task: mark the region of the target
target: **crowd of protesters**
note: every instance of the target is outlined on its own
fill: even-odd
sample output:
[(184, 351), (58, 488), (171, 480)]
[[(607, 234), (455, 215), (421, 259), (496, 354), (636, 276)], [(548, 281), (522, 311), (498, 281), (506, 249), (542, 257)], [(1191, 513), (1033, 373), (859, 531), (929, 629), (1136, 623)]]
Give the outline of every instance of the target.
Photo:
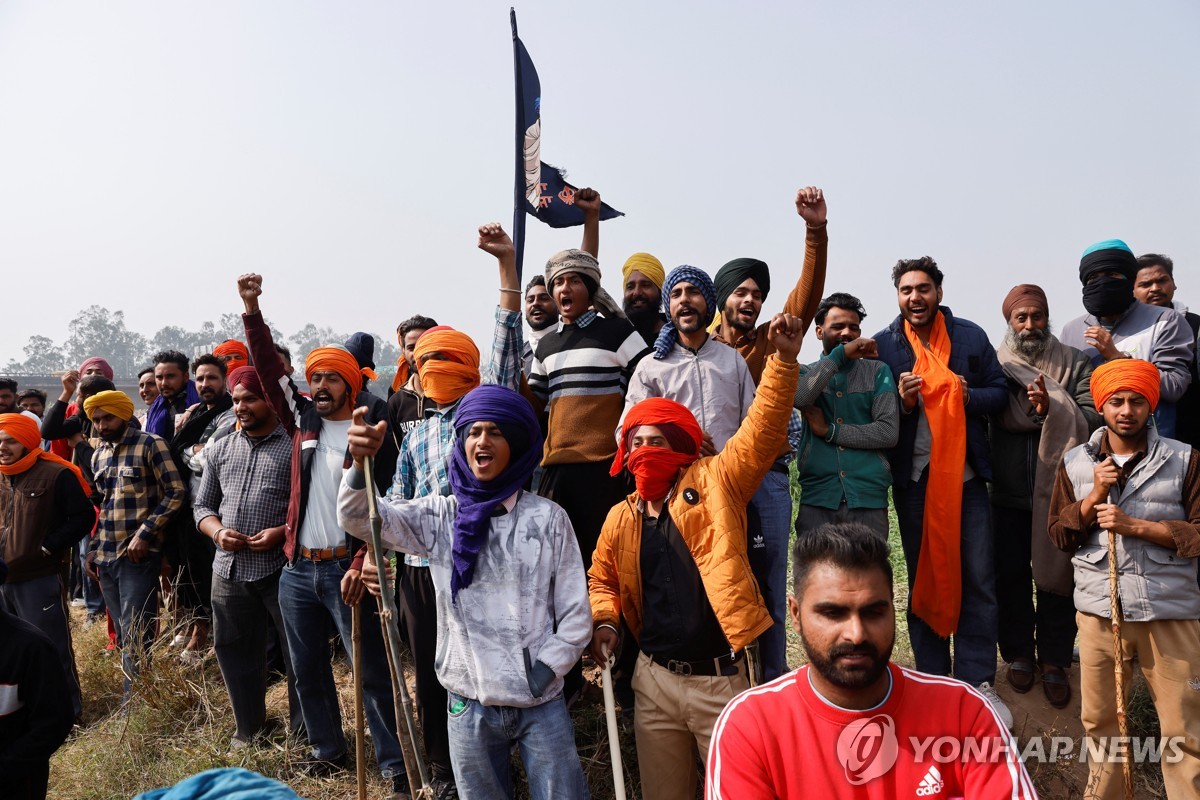
[[(380, 613), (393, 600), (415, 675), (415, 704), (432, 797), (511, 797), (515, 749), (534, 798), (588, 796), (569, 711), (587, 686), (585, 662), (611, 667), (620, 714), (635, 741), (644, 798), (693, 798), (701, 780), (709, 797), (1035, 797), (1011, 733), (1015, 719), (996, 690), (998, 667), (1013, 693), (1040, 687), (1051, 707), (1069, 706), (1076, 659), (1084, 734), (1097, 740), (1119, 735), (1116, 651), (1126, 679), (1137, 662), (1151, 689), (1164, 738), (1180, 737), (1182, 758), (1162, 764), (1168, 798), (1200, 797), (1200, 407), (1196, 352), (1200, 320), (1176, 300), (1173, 261), (1108, 239), (1084, 250), (1079, 266), (1083, 313), (1053, 334), (1048, 296), (1033, 283), (1015, 285), (996, 309), (1008, 324), (1000, 343), (946, 305), (943, 269), (929, 256), (898, 261), (890, 271), (900, 312), (871, 338), (862, 334), (867, 311), (846, 284), (825, 295), (828, 240), (824, 192), (807, 186), (794, 201), (806, 234), (799, 268), (742, 256), (709, 273), (636, 252), (623, 263), (621, 303), (602, 288), (598, 192), (585, 188), (575, 198), (586, 217), (581, 246), (552, 256), (522, 289), (512, 241), (497, 223), (479, 227), (478, 248), (497, 259), (498, 295), (490, 349), (416, 309), (396, 330), (402, 354), (386, 400), (373, 392), (373, 340), (363, 333), (306, 354), (303, 393), (292, 380), (291, 354), (274, 341), (260, 309), (271, 283), (255, 273), (236, 280), (246, 334), (194, 357), (163, 351), (137, 376), (144, 417), (116, 386), (102, 350), (65, 374), (57, 400), (0, 379), (0, 772), (19, 798), (45, 796), (50, 757), (83, 710), (71, 639), (69, 588), (78, 585), (85, 624), (108, 624), (129, 703), (159, 634), (194, 668), (215, 656), (234, 711), (231, 751), (260, 746), (273, 735), (264, 700), (271, 675), (287, 676), (290, 733), (309, 742), (305, 772), (319, 777), (345, 771), (351, 762), (332, 665), (331, 637), (356, 652), (376, 765), (397, 799), (411, 792)], [(907, 750), (879, 769), (848, 760), (845, 735), (884, 717), (896, 736), (990, 737), (1006, 745), (1008, 757), (945, 764)], [(913, 668), (890, 662), (897, 622), (888, 537), (891, 502), (910, 588), (904, 608)], [(1122, 797), (1122, 769), (1105, 761), (1091, 763), (1087, 797)], [(384, 562), (368, 547), (370, 494), (377, 496)], [(773, 276), (788, 291), (779, 314), (764, 315)], [(800, 633), (806, 664), (788, 663), (786, 628)], [(797, 358), (811, 328), (821, 349), (816, 358)], [(1080, 299), (1056, 298), (1056, 311), (1070, 315)]]

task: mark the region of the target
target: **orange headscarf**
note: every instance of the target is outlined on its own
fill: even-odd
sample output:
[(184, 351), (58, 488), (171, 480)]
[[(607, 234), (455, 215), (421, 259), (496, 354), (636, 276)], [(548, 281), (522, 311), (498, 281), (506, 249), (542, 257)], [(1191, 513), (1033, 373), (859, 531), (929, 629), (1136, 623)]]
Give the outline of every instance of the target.
[(1149, 403), (1152, 413), (1156, 408), (1160, 398), (1160, 375), (1158, 369), (1150, 362), (1137, 359), (1117, 359), (1103, 364), (1095, 369), (1091, 377), (1090, 389), (1097, 410), (1101, 409), (1105, 402), (1119, 391), (1132, 391), (1144, 396)]
[(331, 371), (337, 373), (347, 385), (348, 389), (352, 392), (351, 401), (362, 388), (364, 375), (368, 374), (368, 370), (360, 367), (355, 357), (343, 347), (337, 346), (315, 348), (308, 355), (305, 361), (306, 380), (310, 383), (315, 372), (326, 372)]
[(905, 333), (915, 355), (913, 372), (922, 378), (921, 397), (932, 440), (923, 518), (923, 531), (916, 574), (910, 600), (911, 609), (940, 636), (949, 637), (956, 631), (960, 615), (962, 594), (961, 567), (961, 525), (962, 487), (966, 456), (966, 417), (962, 384), (949, 365), (951, 343), (943, 314), (939, 311), (935, 317), (927, 348), (908, 322), (904, 324)]
[[(428, 330), (418, 338), (414, 351), (414, 356), (418, 364), (418, 372), (424, 394), (438, 404), (446, 404), (454, 402), (479, 385), (481, 381), (479, 370), (480, 356), (477, 347), (468, 335), (446, 326), (437, 326)], [(440, 353), (448, 360), (423, 360), (431, 353)]]
[[(678, 402), (666, 398), (654, 397), (636, 403), (625, 415), (617, 452), (610, 470), (610, 475), (615, 476), (625, 467), (633, 474), (639, 496), (645, 500), (656, 501), (666, 497), (680, 472), (698, 459), (703, 436), (702, 430), (690, 410)], [(652, 447), (640, 447), (628, 456), (633, 434), (644, 425), (658, 427), (671, 445), (671, 449)]]
[(402, 354), (397, 359), (397, 368), (391, 386), (393, 392), (399, 391), (408, 381), (410, 374), (408, 362)]
[(224, 358), (228, 373), (235, 369), (249, 364), (249, 353), (246, 345), (234, 338), (221, 343), (214, 348), (213, 355)]
[(37, 423), (32, 419), (20, 413), (0, 413), (0, 430), (13, 437), (28, 451), (27, 455), (12, 465), (0, 465), (0, 473), (10, 477), (23, 473), (32, 467), (38, 459), (45, 459), (66, 467), (71, 470), (86, 494), (90, 494), (91, 488), (85, 480), (79, 467), (55, 454), (40, 450), (41, 439)]

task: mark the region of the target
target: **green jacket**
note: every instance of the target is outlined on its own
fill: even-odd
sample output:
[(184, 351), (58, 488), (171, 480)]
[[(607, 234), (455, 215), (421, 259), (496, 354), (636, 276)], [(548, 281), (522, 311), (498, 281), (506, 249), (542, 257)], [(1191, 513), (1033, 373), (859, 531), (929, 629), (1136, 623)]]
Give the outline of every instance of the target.
[(825, 439), (815, 439), (809, 426), (805, 425), (798, 453), (798, 466), (802, 504), (836, 510), (844, 499), (849, 508), (886, 508), (889, 489), (892, 483), (887, 451), (897, 444), (899, 425), (899, 400), (890, 368), (881, 361), (846, 358), (844, 347), (840, 345), (818, 361), (800, 368), (801, 375), (795, 397), (795, 406), (799, 409), (814, 405), (822, 411), (830, 430)]

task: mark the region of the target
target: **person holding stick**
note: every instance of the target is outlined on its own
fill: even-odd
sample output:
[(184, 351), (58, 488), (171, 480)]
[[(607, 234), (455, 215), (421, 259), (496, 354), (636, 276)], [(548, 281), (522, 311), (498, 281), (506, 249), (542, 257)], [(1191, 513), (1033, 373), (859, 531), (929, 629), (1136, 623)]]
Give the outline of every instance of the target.
[[(1200, 591), (1195, 580), (1200, 549), (1200, 456), (1188, 445), (1162, 436), (1147, 424), (1160, 398), (1160, 373), (1151, 362), (1122, 358), (1101, 365), (1092, 374), (1090, 392), (1106, 423), (1086, 443), (1067, 452), (1057, 474), (1049, 517), (1049, 535), (1060, 549), (1073, 554), (1074, 594), (1079, 630), (1082, 720), (1087, 737), (1106, 744), (1113, 757), (1089, 761), (1088, 797), (1108, 799), (1132, 796), (1127, 766), (1122, 777), (1118, 765), (1131, 749), (1114, 750), (1114, 737), (1127, 735), (1123, 710), (1130, 683), (1132, 659), (1137, 658), (1158, 712), (1163, 742), (1176, 742), (1183, 758), (1161, 760), (1168, 798), (1193, 798), (1200, 795), (1200, 633)], [(1110, 592), (1110, 564), (1115, 560), (1117, 597)]]
[(771, 348), (758, 390), (745, 418), (716, 456), (702, 457), (703, 433), (693, 414), (684, 405), (663, 397), (651, 397), (627, 409), (612, 471), (630, 470), (637, 490), (609, 511), (589, 571), (591, 605), (596, 624), (591, 646), (592, 657), (602, 665), (617, 648), (622, 617), (636, 641), (627, 638), (623, 646), (639, 648), (632, 680), (635, 704), (634, 727), (643, 795), (647, 800), (689, 800), (696, 795), (696, 755), (706, 759), (713, 725), (727, 702), (750, 686), (745, 655), (748, 646), (773, 624), (746, 553), (746, 507), (785, 441), (799, 370), (796, 360), (804, 328), (799, 317), (777, 314), (768, 328)]
[[(439, 621), (435, 674), (448, 693), (448, 727), (450, 755), (459, 796), (465, 800), (514, 797), (509, 757), (514, 744), (519, 748), (533, 798), (584, 798), (588, 795), (563, 694), (563, 679), (591, 639), (592, 623), (582, 559), (570, 520), (558, 504), (522, 490), (542, 455), (542, 433), (529, 402), (510, 388), (485, 384), (469, 392), (459, 403), (454, 419), (455, 438), (449, 467), (450, 497), (435, 493), (409, 500), (394, 493), (379, 502), (383, 545), (428, 559)], [(364, 409), (357, 409), (347, 438), (355, 466), (345, 475), (338, 498), (338, 522), (351, 534), (365, 539), (370, 533), (369, 505), (362, 463), (374, 455), (387, 434), (385, 424), (368, 425)], [(368, 572), (363, 575), (369, 589), (379, 591)]]

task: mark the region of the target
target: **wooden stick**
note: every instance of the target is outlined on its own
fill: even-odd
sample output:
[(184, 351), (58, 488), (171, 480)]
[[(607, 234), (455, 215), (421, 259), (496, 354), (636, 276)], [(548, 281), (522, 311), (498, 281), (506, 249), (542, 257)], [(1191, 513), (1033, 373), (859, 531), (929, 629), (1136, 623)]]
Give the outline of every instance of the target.
[(365, 738), (361, 643), (361, 603), (352, 606), (352, 648), (353, 652), (352, 663), (354, 688), (356, 769), (358, 800), (366, 800)]
[[(1126, 693), (1123, 661), (1122, 634), (1121, 630), (1122, 616), (1120, 603), (1117, 558), (1116, 533), (1112, 530), (1107, 531), (1111, 627), (1113, 638), (1117, 717), (1120, 738), (1127, 743), (1129, 734), (1126, 712)], [(1125, 800), (1133, 800), (1133, 779), (1131, 758), (1126, 754), (1122, 761)]]
[(605, 648), (604, 654), (605, 658), (602, 674), (602, 684), (606, 715), (610, 754), (614, 778), (614, 794), (615, 800), (626, 800), (626, 795), (616, 716), (615, 700), (611, 672), (611, 657)]
[(381, 519), (379, 515), (372, 456), (363, 459), (371, 533), (368, 545), (370, 556), (378, 568), (381, 595), (379, 616), (392, 680), (398, 738), (404, 760), (413, 799), (432, 797), (432, 787), (429, 773), (417, 743), (417, 729), (413, 707), (403, 674), (396, 605), (383, 556), (384, 552), (381, 539)]

